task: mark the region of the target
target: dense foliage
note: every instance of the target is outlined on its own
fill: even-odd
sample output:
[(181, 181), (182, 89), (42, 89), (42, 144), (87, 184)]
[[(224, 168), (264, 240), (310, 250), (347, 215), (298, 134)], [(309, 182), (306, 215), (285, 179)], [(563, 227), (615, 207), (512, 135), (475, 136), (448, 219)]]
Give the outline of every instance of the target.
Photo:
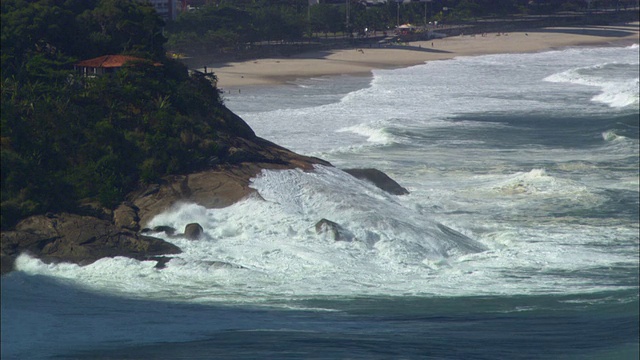
[(532, 15), (549, 14), (561, 11), (582, 11), (605, 8), (619, 9), (638, 5), (635, 0), (433, 0), (426, 2), (416, 0), (399, 4), (394, 0), (389, 0), (385, 3), (381, 2), (374, 6), (368, 6), (366, 1), (348, 0), (326, 0), (311, 6), (308, 0), (255, 0), (213, 1), (209, 0), (195, 10), (181, 13), (177, 20), (168, 24), (167, 29), (170, 50), (192, 52), (235, 51), (256, 43), (274, 41), (302, 41), (319, 34), (338, 33), (362, 33), (366, 30), (382, 31), (394, 28), (399, 23), (421, 24), (432, 21), (448, 23), (517, 15)]
[[(204, 167), (219, 154), (217, 139), (229, 124), (224, 121), (222, 102), (212, 74), (189, 74), (184, 66), (167, 59), (164, 54), (165, 32), (173, 49), (184, 47), (206, 51), (237, 51), (253, 44), (275, 41), (299, 41), (321, 33), (356, 33), (365, 30), (384, 30), (405, 22), (474, 20), (480, 17), (547, 13), (558, 11), (636, 6), (636, 0), (437, 0), (426, 3), (417, 1), (400, 5), (393, 1), (370, 7), (356, 0), (322, 1), (320, 5), (310, 6), (308, 0), (211, 0), (195, 11), (182, 13), (177, 21), (165, 24), (147, 2), (135, 0), (2, 0), (1, 7), (1, 225), (4, 230), (25, 216), (48, 211), (71, 210), (81, 202), (96, 201), (109, 208), (121, 201), (126, 193), (141, 183), (153, 181), (167, 174), (188, 172)], [(130, 54), (147, 60), (141, 63), (129, 64), (115, 73), (88, 79), (73, 71), (73, 65), (79, 61), (110, 54)]]
[[(215, 140), (218, 129), (215, 119), (220, 116), (222, 103), (212, 74), (195, 74), (190, 76), (184, 66), (166, 59), (163, 52), (162, 22), (150, 5), (130, 0), (2, 0), (1, 70), (1, 195), (2, 229), (10, 227), (19, 219), (31, 214), (74, 209), (80, 201), (98, 201), (104, 206), (110, 207), (121, 201), (126, 193), (142, 182), (152, 181), (166, 174), (185, 172), (205, 166), (209, 158), (218, 155)], [(106, 54), (129, 54), (149, 60), (127, 65), (113, 74), (86, 78), (74, 72), (73, 63)]]
[(195, 11), (185, 12), (180, 15), (177, 21), (168, 24), (167, 29), (169, 36), (169, 48), (176, 50), (191, 50), (212, 51), (237, 50), (239, 46), (248, 43), (275, 40), (296, 40), (302, 37), (305, 29), (306, 0), (282, 1), (272, 1), (263, 0), (247, 2), (240, 1), (234, 2), (225, 2), (219, 5), (210, 5), (204, 6)]

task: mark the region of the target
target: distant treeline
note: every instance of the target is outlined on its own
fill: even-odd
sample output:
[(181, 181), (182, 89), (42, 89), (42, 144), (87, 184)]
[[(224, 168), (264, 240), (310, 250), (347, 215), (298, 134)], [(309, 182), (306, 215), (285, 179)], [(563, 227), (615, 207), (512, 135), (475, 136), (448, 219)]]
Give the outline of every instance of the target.
[[(163, 46), (166, 40), (162, 34), (163, 22), (149, 4), (132, 0), (1, 0), (1, 66), (1, 225), (4, 230), (25, 216), (52, 211), (69, 211), (84, 203), (92, 202), (111, 207), (123, 200), (124, 196), (139, 184), (154, 181), (167, 174), (184, 173), (207, 166), (209, 159), (218, 155), (217, 137), (225, 121), (217, 121), (223, 114), (222, 103), (212, 74), (188, 74), (186, 67), (166, 58)], [(73, 64), (78, 61), (108, 54), (129, 54), (148, 60), (123, 67), (112, 74), (88, 78), (74, 72)]]
[(517, 15), (542, 15), (570, 11), (582, 11), (602, 9), (627, 9), (637, 5), (637, 0), (434, 0), (427, 2), (415, 1), (399, 4), (393, 0), (371, 6), (372, 2), (350, 0), (334, 1), (310, 5), (308, 0), (238, 0), (230, 1), (218, 0), (214, 1), (202, 1), (202, 5), (191, 11), (181, 13), (177, 20), (167, 24), (168, 48), (177, 52), (220, 52), (241, 50), (251, 44), (276, 41), (281, 42), (285, 41), (297, 42), (328, 34), (341, 34), (348, 37), (352, 34), (363, 34), (367, 31), (384, 31), (395, 28), (397, 24), (411, 23), (417, 25), (436, 21), (447, 24), (476, 21), (483, 18), (498, 18)]

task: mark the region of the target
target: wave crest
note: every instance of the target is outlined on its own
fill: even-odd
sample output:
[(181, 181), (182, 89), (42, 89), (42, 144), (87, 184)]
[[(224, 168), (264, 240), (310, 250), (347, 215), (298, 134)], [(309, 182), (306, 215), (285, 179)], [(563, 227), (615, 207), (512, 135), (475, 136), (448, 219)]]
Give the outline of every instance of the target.
[(607, 71), (614, 68), (624, 66), (633, 66), (637, 67), (637, 64), (628, 64), (607, 63), (586, 67), (580, 67), (553, 74), (545, 78), (544, 81), (559, 83), (568, 83), (572, 84), (596, 87), (600, 88), (601, 93), (591, 98), (592, 101), (605, 104), (613, 108), (621, 108), (638, 105), (640, 96), (639, 83), (639, 78), (629, 79), (614, 79), (606, 77)]

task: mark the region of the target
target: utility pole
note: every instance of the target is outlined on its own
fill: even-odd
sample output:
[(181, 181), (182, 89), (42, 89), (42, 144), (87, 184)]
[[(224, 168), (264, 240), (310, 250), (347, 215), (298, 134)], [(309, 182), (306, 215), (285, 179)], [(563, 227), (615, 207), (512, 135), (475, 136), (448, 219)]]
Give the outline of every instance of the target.
[(346, 18), (345, 25), (346, 23), (346, 30), (350, 32), (349, 27), (350, 9), (350, 0), (346, 0), (345, 8)]
[(424, 3), (424, 26), (428, 25), (427, 24), (427, 3), (429, 3), (433, 1), (431, 0), (419, 0)]

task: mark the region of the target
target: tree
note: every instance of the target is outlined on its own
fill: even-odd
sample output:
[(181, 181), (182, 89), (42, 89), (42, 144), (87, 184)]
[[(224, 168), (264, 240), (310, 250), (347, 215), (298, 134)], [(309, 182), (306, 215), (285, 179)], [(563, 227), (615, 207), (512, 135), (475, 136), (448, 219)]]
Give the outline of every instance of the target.
[[(73, 210), (80, 202), (96, 200), (111, 208), (141, 182), (152, 181), (170, 173), (184, 173), (207, 166), (209, 158), (219, 155), (216, 141), (219, 131), (230, 131), (230, 125), (221, 117), (223, 105), (212, 74), (188, 76), (186, 67), (164, 57), (160, 29), (162, 22), (149, 5), (132, 0), (63, 1), (47, 0), (34, 1), (8, 0), (2, 2), (1, 146), (1, 227), (6, 229), (25, 216), (48, 211)], [(114, 73), (94, 78), (86, 78), (74, 73), (71, 65), (77, 61), (105, 53), (134, 52), (150, 60), (128, 64)]]
[(154, 57), (163, 56), (164, 52), (163, 44), (167, 41), (162, 34), (164, 23), (157, 15), (154, 8), (148, 3), (128, 0), (100, 0), (95, 8), (86, 11), (78, 17), (78, 22), (87, 35), (88, 43), (93, 47), (83, 49), (81, 53), (98, 55), (107, 54), (129, 53), (148, 54)]

